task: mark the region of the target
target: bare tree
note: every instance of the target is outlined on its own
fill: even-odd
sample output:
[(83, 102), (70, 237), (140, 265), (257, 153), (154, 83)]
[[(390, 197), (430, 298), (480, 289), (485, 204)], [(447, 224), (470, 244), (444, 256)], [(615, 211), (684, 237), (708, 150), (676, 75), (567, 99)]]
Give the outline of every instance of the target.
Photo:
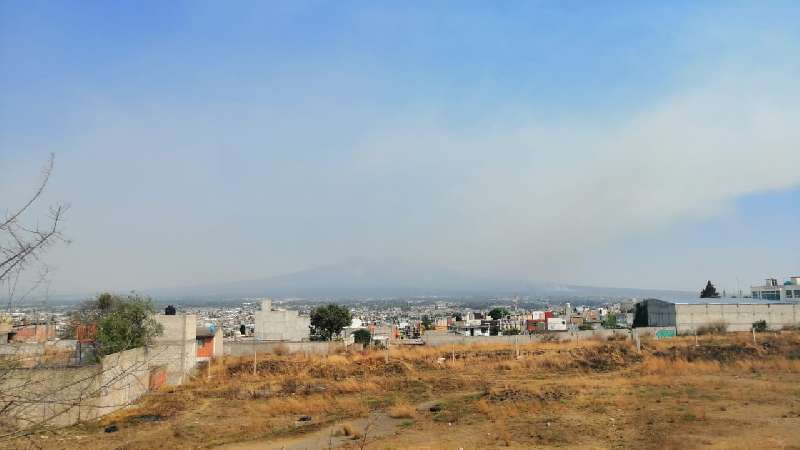
[[(0, 221), (0, 287), (7, 289), (9, 306), (15, 298), (19, 300), (23, 299), (47, 280), (48, 268), (41, 255), (54, 244), (58, 242), (65, 242), (61, 228), (64, 215), (68, 206), (61, 204), (51, 206), (43, 218), (32, 219), (29, 217), (40, 200), (48, 184), (54, 165), (54, 155), (51, 154), (49, 159), (42, 171), (41, 179), (35, 190), (22, 205), (7, 211)], [(21, 294), (17, 292), (22, 273), (35, 268), (38, 269), (39, 275)]]

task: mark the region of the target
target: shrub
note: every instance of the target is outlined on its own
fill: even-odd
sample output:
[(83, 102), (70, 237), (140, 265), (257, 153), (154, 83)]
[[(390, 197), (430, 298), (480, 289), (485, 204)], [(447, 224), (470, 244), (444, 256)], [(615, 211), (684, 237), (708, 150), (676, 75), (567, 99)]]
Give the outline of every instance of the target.
[(714, 335), (725, 334), (727, 331), (727, 323), (721, 321), (711, 323), (698, 327), (696, 333), (699, 335)]
[(154, 309), (151, 299), (133, 295), (125, 298), (109, 297), (113, 302), (107, 307), (111, 310), (99, 321), (97, 340), (101, 355), (107, 355), (134, 348), (150, 345), (153, 338), (161, 333), (163, 328), (153, 317)]
[(359, 343), (365, 346), (369, 345), (371, 341), (371, 334), (369, 330), (365, 329), (360, 329), (353, 332), (354, 342)]

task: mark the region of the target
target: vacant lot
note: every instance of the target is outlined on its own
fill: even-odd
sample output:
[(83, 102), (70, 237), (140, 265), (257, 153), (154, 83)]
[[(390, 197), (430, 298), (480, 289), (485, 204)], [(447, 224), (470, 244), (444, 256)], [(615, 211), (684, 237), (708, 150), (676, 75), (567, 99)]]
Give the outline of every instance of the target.
[[(251, 358), (216, 361), (209, 380), (207, 373), (184, 386), (150, 393), (137, 405), (95, 423), (45, 432), (12, 442), (0, 442), (0, 446), (97, 449), (174, 448), (226, 448), (237, 449), (346, 447), (375, 449), (400, 448), (610, 448), (663, 449), (800, 448), (800, 333), (760, 334), (756, 345), (750, 335), (704, 336), (696, 346), (694, 338), (644, 342), (640, 353), (627, 341), (595, 341), (504, 346), (464, 346), (453, 349), (433, 348), (393, 349), (388, 364), (382, 352), (328, 356), (260, 355), (255, 376)], [(117, 432), (105, 433), (104, 427), (116, 424)]]

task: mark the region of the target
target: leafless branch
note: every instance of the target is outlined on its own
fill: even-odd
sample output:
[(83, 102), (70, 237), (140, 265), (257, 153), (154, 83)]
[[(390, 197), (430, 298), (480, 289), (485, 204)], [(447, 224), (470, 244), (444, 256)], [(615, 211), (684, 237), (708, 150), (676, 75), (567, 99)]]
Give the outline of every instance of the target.
[(8, 212), (0, 221), (0, 286), (7, 286), (8, 300), (9, 307), (16, 296), (22, 273), (35, 264), (40, 265), (39, 277), (31, 284), (32, 288), (27, 289), (22, 297), (26, 297), (34, 290), (42, 285), (45, 281), (49, 271), (40, 256), (52, 245), (58, 242), (67, 242), (63, 237), (61, 227), (63, 219), (68, 207), (64, 205), (51, 206), (43, 221), (26, 219), (35, 204), (41, 199), (50, 179), (54, 165), (54, 155), (51, 155), (42, 172), (41, 180), (32, 194), (21, 206)]

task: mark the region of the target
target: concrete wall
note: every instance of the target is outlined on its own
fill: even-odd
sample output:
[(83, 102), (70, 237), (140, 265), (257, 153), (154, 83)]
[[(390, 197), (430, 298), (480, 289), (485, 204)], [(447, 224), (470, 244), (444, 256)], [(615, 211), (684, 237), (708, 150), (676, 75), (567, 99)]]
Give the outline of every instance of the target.
[(255, 331), (256, 339), (260, 340), (275, 341), (288, 341), (297, 342), (309, 339), (309, 334), (310, 318), (299, 316), (298, 311), (278, 310), (272, 310), (271, 301), (264, 300), (261, 306), (261, 310), (255, 312)]
[(13, 342), (0, 346), (0, 364), (5, 364), (6, 368), (11, 365), (21, 368), (48, 367), (63, 367), (69, 365), (71, 361), (75, 356), (76, 340), (60, 340), (58, 341), (50, 341), (39, 343), (25, 343)]
[(747, 331), (751, 330), (753, 322), (765, 320), (769, 329), (779, 329), (786, 325), (796, 325), (800, 323), (800, 304), (773, 304), (675, 304), (676, 320), (675, 325), (679, 333), (691, 333), (698, 328), (716, 322), (723, 322), (727, 324), (728, 331)]
[(56, 426), (64, 426), (95, 417), (92, 396), (98, 390), (98, 375), (101, 370), (100, 364), (86, 367), (68, 368), (20, 369), (7, 371), (0, 381), (0, 408), (5, 408), (9, 403), (13, 404), (0, 416), (3, 426), (11, 428), (25, 428), (43, 423)]
[(25, 428), (36, 425), (67, 426), (82, 421), (95, 419), (131, 404), (147, 391), (150, 371), (148, 350), (143, 347), (105, 356), (99, 364), (77, 367), (19, 369), (6, 371), (0, 381), (0, 408), (4, 408), (9, 402), (13, 405), (0, 416), (1, 425), (12, 428)]
[(148, 391), (150, 374), (151, 350), (147, 348), (137, 348), (106, 356), (101, 361), (101, 371), (99, 375), (99, 394), (95, 403), (95, 417), (99, 417), (110, 413), (131, 404)]
[(156, 315), (155, 318), (163, 327), (162, 335), (155, 338), (150, 357), (153, 365), (163, 365), (167, 371), (167, 384), (182, 384), (188, 375), (194, 371), (196, 364), (196, 315), (180, 315)]
[(217, 328), (214, 336), (213, 343), (214, 347), (213, 354), (214, 357), (220, 357), (224, 355), (224, 341), (223, 332), (221, 328)]
[(605, 339), (611, 336), (619, 335), (629, 337), (630, 335), (630, 330), (624, 329), (599, 329), (597, 330), (586, 330), (572, 331), (550, 332), (542, 334), (511, 336), (473, 336), (466, 337), (450, 333), (432, 332), (426, 332), (423, 339), (427, 345), (436, 347), (445, 345), (460, 344), (485, 343), (492, 343), (513, 344), (516, 337), (516, 342), (520, 343), (541, 342), (544, 336), (552, 336), (544, 339), (557, 339), (562, 341), (590, 339), (595, 338)]

